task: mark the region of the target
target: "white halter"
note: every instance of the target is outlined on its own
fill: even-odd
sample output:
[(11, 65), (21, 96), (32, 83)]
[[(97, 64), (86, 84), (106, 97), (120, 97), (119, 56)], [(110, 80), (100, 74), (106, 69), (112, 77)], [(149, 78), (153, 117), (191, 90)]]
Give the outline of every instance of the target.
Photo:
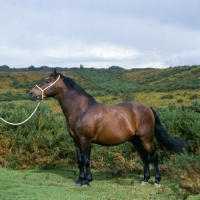
[[(20, 125), (24, 123), (30, 119), (36, 111), (39, 106), (41, 101), (39, 101), (39, 102), (32, 114), (25, 120), (23, 122), (17, 123), (12, 123), (7, 121), (0, 117), (0, 121), (1, 120), (8, 124), (13, 125)], [(60, 76), (61, 75), (59, 75), (56, 81), (55, 81), (51, 84), (45, 88), (44, 89), (40, 88), (37, 84), (36, 86), (42, 91), (42, 100), (44, 96), (44, 93), (43, 95), (44, 91), (53, 85), (59, 80)]]
[(37, 84), (36, 86), (40, 91), (41, 89), (42, 95), (42, 100), (44, 97), (44, 91), (49, 88), (53, 85), (59, 80), (60, 76), (60, 74), (57, 79), (55, 80), (57, 81), (55, 81), (51, 84), (45, 88), (44, 89), (40, 88)]

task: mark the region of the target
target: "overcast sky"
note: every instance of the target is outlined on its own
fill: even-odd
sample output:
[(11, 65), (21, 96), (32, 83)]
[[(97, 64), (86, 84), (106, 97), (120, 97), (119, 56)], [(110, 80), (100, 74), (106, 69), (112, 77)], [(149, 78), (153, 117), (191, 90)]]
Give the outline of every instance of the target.
[(12, 68), (25, 67), (32, 65), (36, 67), (44, 66), (55, 67), (79, 67), (82, 63), (85, 67), (106, 68), (115, 65), (128, 69), (133, 68), (144, 68), (148, 67), (159, 68), (182, 65), (195, 65), (200, 64), (200, 0), (91, 0), (0, 0), (0, 65), (7, 65)]

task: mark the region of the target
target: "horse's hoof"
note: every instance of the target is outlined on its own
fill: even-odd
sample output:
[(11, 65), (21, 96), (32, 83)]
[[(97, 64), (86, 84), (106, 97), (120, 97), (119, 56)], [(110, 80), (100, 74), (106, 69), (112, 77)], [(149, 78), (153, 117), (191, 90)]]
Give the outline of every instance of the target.
[(154, 183), (154, 187), (158, 188), (161, 187), (161, 184)]
[(91, 186), (88, 184), (84, 184), (83, 183), (82, 187), (86, 188)]
[(77, 187), (81, 187), (82, 186), (82, 182), (81, 181), (77, 181), (75, 185)]
[(142, 181), (141, 186), (143, 186), (148, 185), (148, 182)]
[(82, 183), (82, 187), (86, 187), (85, 188), (90, 186), (89, 181), (85, 180), (87, 181), (85, 181)]

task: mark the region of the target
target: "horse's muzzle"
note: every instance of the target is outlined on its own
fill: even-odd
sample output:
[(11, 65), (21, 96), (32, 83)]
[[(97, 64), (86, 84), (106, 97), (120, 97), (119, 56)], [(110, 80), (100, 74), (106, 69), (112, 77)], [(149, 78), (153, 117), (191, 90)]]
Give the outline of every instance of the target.
[(37, 99), (37, 94), (33, 92), (31, 92), (29, 93), (29, 97), (32, 101), (36, 101)]

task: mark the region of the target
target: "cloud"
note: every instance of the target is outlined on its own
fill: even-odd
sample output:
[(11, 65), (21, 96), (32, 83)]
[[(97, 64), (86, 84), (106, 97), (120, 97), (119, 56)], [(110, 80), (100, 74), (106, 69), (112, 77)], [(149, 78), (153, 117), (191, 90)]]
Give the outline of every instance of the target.
[(141, 56), (141, 53), (133, 49), (121, 47), (119, 46), (107, 44), (108, 45), (104, 45), (85, 47), (85, 45), (81, 45), (80, 48), (76, 49), (61, 49), (63, 48), (45, 50), (44, 52), (39, 52), (41, 53), (43, 58), (42, 62), (49, 62), (50, 59), (52, 63), (56, 63), (58, 62), (62, 65), (65, 63), (72, 63), (74, 62), (78, 64), (77, 67), (81, 64), (85, 64), (85, 66), (90, 67), (104, 68), (112, 65), (112, 63), (123, 63), (128, 61), (130, 62), (137, 58)]
[(200, 17), (199, 10), (200, 2), (196, 0), (189, 2), (185, 0), (167, 1), (169, 0), (157, 1), (159, 0), (145, 1), (127, 0), (123, 1), (107, 0), (98, 1), (88, 0), (76, 0), (72, 1), (58, 0), (45, 0), (41, 1), (19, 0), (17, 1), (12, 0), (1, 2), (0, 13), (0, 22), (1, 26), (0, 39), (0, 64), (6, 64), (12, 67), (26, 67), (32, 65), (39, 66), (44, 65), (68, 67), (86, 63), (85, 66), (100, 67), (108, 67), (112, 65), (118, 65), (122, 67), (127, 68), (150, 66), (158, 68), (163, 67), (189, 64), (199, 64), (200, 34)]
[(173, 63), (176, 65), (174, 66), (190, 65), (196, 65), (200, 63), (200, 48), (196, 49), (188, 50), (184, 50), (184, 51), (172, 54), (168, 57), (169, 59), (168, 61), (166, 58), (166, 63)]

